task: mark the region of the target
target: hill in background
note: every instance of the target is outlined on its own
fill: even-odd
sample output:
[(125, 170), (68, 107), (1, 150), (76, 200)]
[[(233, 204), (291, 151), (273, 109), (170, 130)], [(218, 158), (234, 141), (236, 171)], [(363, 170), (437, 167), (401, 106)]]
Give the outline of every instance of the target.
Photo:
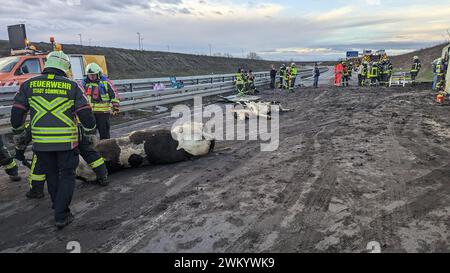
[[(161, 77), (203, 75), (214, 74), (235, 73), (238, 67), (242, 67), (245, 69), (251, 69), (256, 72), (263, 71), (269, 71), (272, 63), (278, 68), (282, 63), (273, 61), (255, 60), (238, 58), (216, 57), (186, 54), (151, 51), (142, 51), (126, 49), (102, 47), (94, 47), (63, 44), (63, 50), (69, 54), (83, 54), (104, 55), (107, 61), (109, 76), (113, 79), (127, 79)], [(413, 56), (418, 55), (422, 63), (422, 69), (418, 79), (424, 81), (430, 81), (433, 77), (431, 64), (433, 60), (441, 56), (442, 49), (447, 44), (442, 44), (436, 46), (397, 56), (391, 56), (395, 70), (400, 71), (410, 71)], [(0, 41), (0, 57), (9, 56), (10, 52), (8, 41)], [(46, 43), (33, 43), (40, 49), (51, 50), (51, 45)], [(334, 65), (334, 62), (323, 62), (322, 65)], [(301, 65), (305, 65), (308, 63), (297, 63)]]
[[(203, 75), (214, 74), (235, 73), (240, 66), (246, 69), (251, 69), (255, 72), (264, 71), (269, 71), (273, 63), (278, 68), (282, 63), (268, 61), (233, 58), (203, 56), (186, 54), (150, 51), (142, 51), (126, 49), (72, 45), (63, 44), (63, 49), (66, 54), (81, 54), (104, 55), (107, 61), (109, 76), (113, 79), (124, 79), (181, 76)], [(8, 41), (0, 41), (0, 57), (10, 56), (10, 49)], [(32, 43), (40, 49), (51, 50), (51, 45), (47, 43)]]
[(448, 44), (441, 44), (436, 46), (424, 49), (421, 49), (417, 51), (401, 55), (395, 56), (390, 57), (393, 63), (395, 70), (402, 71), (408, 71), (411, 69), (413, 57), (418, 56), (422, 64), (422, 68), (417, 80), (428, 81), (432, 81), (433, 77), (432, 68), (431, 63), (436, 59), (440, 57), (442, 53), (442, 49)]

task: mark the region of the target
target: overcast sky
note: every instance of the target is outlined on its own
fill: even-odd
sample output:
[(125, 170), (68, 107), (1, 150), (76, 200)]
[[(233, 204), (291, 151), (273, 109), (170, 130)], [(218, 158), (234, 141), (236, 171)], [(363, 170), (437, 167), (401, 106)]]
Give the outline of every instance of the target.
[(48, 37), (53, 35), (61, 43), (79, 43), (78, 33), (82, 34), (84, 44), (88, 44), (90, 38), (92, 45), (130, 48), (138, 49), (137, 31), (142, 34), (145, 50), (167, 51), (169, 45), (170, 51), (200, 54), (209, 54), (209, 44), (213, 52), (228, 53), (238, 57), (251, 51), (256, 52), (264, 58), (274, 60), (329, 60), (342, 57), (347, 50), (377, 49), (386, 49), (391, 54), (397, 54), (440, 43), (450, 38), (446, 31), (450, 28), (450, 0), (318, 0), (256, 1), (213, 0), (22, 0), (2, 0), (0, 6), (0, 39), (7, 39), (6, 25), (26, 23), (28, 38), (33, 41), (48, 41)]

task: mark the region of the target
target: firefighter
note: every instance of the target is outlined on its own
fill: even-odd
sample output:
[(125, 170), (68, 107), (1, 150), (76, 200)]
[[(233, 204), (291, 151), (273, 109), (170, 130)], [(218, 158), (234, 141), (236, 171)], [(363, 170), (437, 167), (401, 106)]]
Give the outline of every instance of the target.
[(444, 65), (442, 61), (442, 58), (439, 58), (436, 62), (434, 66), (435, 81), (433, 89), (436, 90), (441, 90), (442, 86), (443, 87), (445, 79), (444, 78)]
[(9, 176), (10, 180), (15, 182), (21, 180), (21, 178), (18, 173), (18, 167), (16, 162), (7, 149), (4, 145), (3, 141), (3, 137), (0, 137), (0, 164), (4, 169), (7, 175)]
[(361, 86), (365, 86), (366, 84), (366, 83), (368, 76), (368, 64), (367, 62), (363, 62), (362, 64), (361, 73)]
[(285, 64), (284, 64), (280, 67), (279, 78), (280, 82), (279, 85), (280, 89), (283, 89), (284, 87), (284, 80), (286, 73), (286, 71), (287, 69)]
[(379, 78), (379, 63), (377, 62), (373, 62), (370, 71), (370, 86), (376, 86), (378, 84)]
[(235, 85), (239, 96), (240, 95), (244, 95), (245, 93), (245, 87), (244, 76), (240, 67), (235, 75)]
[(15, 95), (11, 115), (11, 123), (13, 130), (16, 146), (23, 145), (26, 141), (26, 129), (24, 123), (27, 114), (30, 110), (31, 130), (33, 145), (33, 150), (41, 164), (48, 184), (48, 190), (52, 200), (56, 227), (61, 229), (70, 224), (74, 218), (69, 208), (75, 187), (75, 171), (79, 161), (78, 141), (79, 143), (78, 128), (75, 117), (78, 116), (88, 139), (91, 143), (95, 143), (95, 120), (90, 106), (80, 86), (75, 82), (67, 78), (67, 74), (70, 70), (70, 58), (61, 51), (54, 51), (47, 55), (45, 66), (42, 74), (26, 81), (20, 86), (19, 92)]
[(390, 78), (392, 74), (393, 66), (390, 60), (386, 57), (382, 62), (380, 68), (381, 66), (381, 72), (380, 70), (381, 78), (381, 84), (387, 86), (389, 83)]
[(287, 67), (284, 78), (284, 89), (289, 91), (293, 90), (291, 82), (292, 80), (291, 71), (291, 67)]
[(292, 63), (290, 69), (291, 73), (291, 77), (290, 90), (293, 91), (295, 87), (296, 79), (298, 75), (298, 69), (295, 63)]
[(348, 88), (349, 84), (350, 74), (348, 64), (346, 62), (342, 62), (342, 68), (343, 66), (342, 73), (343, 77), (342, 86), (347, 86)]
[(414, 56), (413, 58), (413, 62), (412, 67), (410, 73), (411, 71), (411, 78), (413, 82), (414, 83), (418, 74), (419, 73), (421, 68), (421, 64), (420, 60), (418, 56)]
[(342, 76), (343, 71), (343, 67), (342, 62), (337, 63), (334, 68), (335, 80), (335, 86), (341, 86)]
[(111, 109), (114, 116), (119, 114), (119, 98), (115, 88), (111, 81), (104, 75), (100, 66), (94, 62), (87, 65), (86, 70), (87, 75), (82, 83), (89, 102), (92, 108), (96, 122), (97, 127), (101, 140), (110, 138), (110, 123)]

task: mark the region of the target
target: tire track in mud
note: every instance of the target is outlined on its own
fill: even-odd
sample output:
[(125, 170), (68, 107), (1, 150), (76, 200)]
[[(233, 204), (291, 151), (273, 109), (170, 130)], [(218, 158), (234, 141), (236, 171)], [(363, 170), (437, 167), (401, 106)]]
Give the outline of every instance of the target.
[[(236, 241), (232, 247), (227, 249), (227, 251), (281, 251), (294, 251), (298, 249), (298, 238), (311, 238), (315, 233), (314, 229), (305, 227), (308, 220), (299, 223), (297, 219), (314, 218), (316, 211), (328, 210), (328, 206), (331, 199), (336, 174), (333, 170), (332, 161), (324, 167), (321, 159), (317, 159), (318, 155), (323, 153), (319, 137), (326, 130), (328, 125), (344, 120), (342, 119), (333, 120), (333, 117), (327, 116), (331, 121), (320, 123), (323, 116), (315, 114), (315, 117), (302, 127), (301, 131), (304, 135), (305, 148), (298, 157), (294, 158), (299, 164), (307, 162), (307, 165), (300, 168), (294, 173), (291, 183), (287, 185), (284, 191), (284, 205), (276, 207), (264, 213), (258, 217), (256, 223), (248, 227), (248, 231)], [(324, 92), (313, 98), (312, 102), (317, 102), (323, 94), (330, 95), (329, 92)], [(294, 125), (283, 129), (284, 133), (289, 132)], [(297, 236), (301, 230), (304, 234)], [(305, 104), (310, 104), (311, 101), (306, 101)], [(296, 234), (293, 239), (291, 234)], [(290, 120), (287, 122), (294, 122)]]

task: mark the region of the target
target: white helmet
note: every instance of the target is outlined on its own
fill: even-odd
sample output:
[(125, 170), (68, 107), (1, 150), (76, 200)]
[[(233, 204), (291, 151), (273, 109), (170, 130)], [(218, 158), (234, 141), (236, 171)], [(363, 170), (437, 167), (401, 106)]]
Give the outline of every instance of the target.
[(418, 56), (414, 56), (413, 58), (414, 60), (418, 60), (420, 58)]

